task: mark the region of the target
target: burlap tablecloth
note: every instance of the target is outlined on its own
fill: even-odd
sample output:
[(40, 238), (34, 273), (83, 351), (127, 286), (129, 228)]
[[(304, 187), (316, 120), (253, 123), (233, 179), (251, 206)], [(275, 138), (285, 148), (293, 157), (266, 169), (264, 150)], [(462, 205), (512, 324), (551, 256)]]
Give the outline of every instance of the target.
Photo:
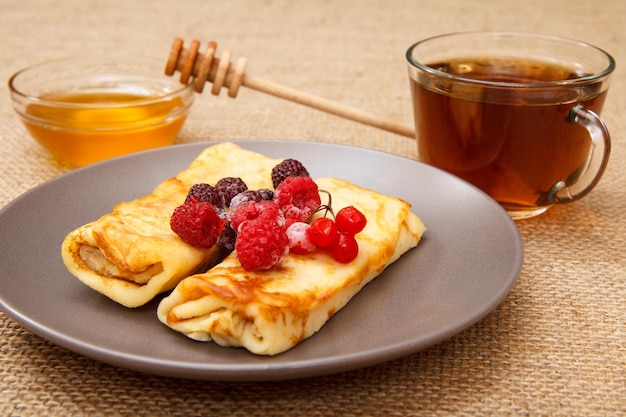
[[(522, 273), (506, 300), (478, 324), (445, 342), (402, 359), (351, 372), (312, 379), (273, 383), (226, 383), (177, 380), (142, 374), (94, 361), (38, 338), (0, 312), (0, 416), (64, 416), (337, 415), (406, 416), (410, 415), (469, 416), (498, 415), (561, 416), (617, 416), (626, 414), (626, 186), (624, 182), (626, 159), (626, 85), (621, 62), (626, 62), (626, 1), (616, 0), (599, 2), (575, 0), (391, 1), (203, 1), (199, 0), (155, 1), (90, 0), (85, 2), (0, 0), (0, 78), (6, 80), (17, 69), (43, 60), (94, 50), (106, 54), (116, 50), (166, 57), (173, 37), (211, 41), (249, 59), (249, 73), (411, 125), (411, 108), (404, 54), (409, 44), (421, 38), (445, 32), (468, 30), (512, 30), (545, 32), (585, 40), (612, 52), (619, 64), (603, 114), (613, 134), (612, 160), (600, 185), (583, 201), (551, 209), (545, 216), (518, 223), (526, 249)], [(228, 139), (298, 139), (359, 145), (416, 158), (414, 141), (246, 89), (235, 100), (204, 94), (198, 97), (178, 142)], [(0, 88), (0, 207), (24, 192), (62, 172), (27, 135), (12, 110), (5, 83)], [(12, 243), (1, 239), (3, 248)]]

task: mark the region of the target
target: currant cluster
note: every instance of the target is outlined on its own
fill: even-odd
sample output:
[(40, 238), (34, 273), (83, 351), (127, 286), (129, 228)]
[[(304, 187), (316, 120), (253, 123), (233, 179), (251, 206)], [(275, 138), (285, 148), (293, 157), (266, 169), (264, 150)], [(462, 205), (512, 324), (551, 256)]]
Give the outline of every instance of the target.
[[(217, 244), (229, 251), (236, 250), (239, 262), (246, 270), (265, 270), (274, 267), (289, 253), (304, 254), (319, 248), (328, 249), (335, 260), (344, 263), (350, 262), (358, 255), (358, 246), (355, 236), (365, 227), (366, 217), (353, 206), (343, 208), (334, 216), (330, 199), (327, 205), (321, 205), (320, 191), (304, 166), (297, 160), (287, 159), (274, 167), (271, 175), (275, 190), (249, 190), (245, 182), (238, 178), (229, 177), (221, 179), (213, 186), (209, 184), (195, 184), (190, 189), (184, 203), (176, 208), (170, 219), (171, 229), (186, 242), (196, 247), (207, 248)], [(327, 211), (324, 216), (311, 221), (314, 214), (321, 210)], [(326, 217), (329, 212), (334, 219)]]
[(367, 223), (366, 216), (352, 205), (341, 209), (335, 216), (335, 220), (325, 217), (319, 217), (312, 222), (307, 232), (307, 236), (314, 246), (321, 248), (328, 248), (332, 256), (337, 262), (344, 263), (348, 263), (355, 259), (359, 250), (355, 235), (363, 230)]

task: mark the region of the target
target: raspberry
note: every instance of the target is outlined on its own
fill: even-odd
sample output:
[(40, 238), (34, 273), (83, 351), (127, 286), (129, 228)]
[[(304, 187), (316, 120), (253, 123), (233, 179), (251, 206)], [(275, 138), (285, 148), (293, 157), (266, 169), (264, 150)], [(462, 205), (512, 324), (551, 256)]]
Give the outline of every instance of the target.
[(318, 209), (321, 203), (317, 184), (309, 177), (300, 176), (298, 177), (289, 177), (280, 183), (274, 194), (274, 200), (284, 214), (287, 218), (292, 217), (301, 221), (306, 221), (308, 217)]
[(273, 221), (266, 221), (259, 218), (254, 220), (245, 222), (242, 226), (237, 238), (235, 245), (238, 259), (242, 266), (247, 270), (267, 270), (278, 264), (288, 252), (289, 248), (288, 246), (289, 240), (285, 232), (284, 227)]
[(223, 208), (223, 202), (222, 198), (216, 188), (209, 184), (203, 183), (199, 183), (195, 184), (190, 188), (186, 198), (185, 203), (189, 201), (191, 198), (195, 198), (199, 202), (208, 202), (214, 205), (216, 209)]
[(276, 223), (282, 227), (285, 225), (285, 220), (283, 215), (278, 206), (272, 201), (262, 201), (260, 202), (250, 202), (239, 205), (235, 210), (231, 211), (229, 216), (232, 227), (236, 232), (240, 232), (243, 225), (248, 222), (259, 219), (262, 222), (272, 222)]
[(305, 254), (313, 250), (315, 246), (309, 237), (308, 231), (310, 227), (309, 223), (299, 222), (294, 222), (286, 229), (286, 233), (289, 240), (289, 249), (291, 253), (298, 254)]
[(246, 190), (234, 196), (231, 200), (229, 209), (232, 211), (236, 209), (240, 205), (244, 203), (251, 202), (259, 202), (263, 200), (262, 194), (258, 191)]
[(309, 177), (309, 173), (302, 163), (294, 159), (285, 159), (280, 163), (275, 166), (272, 170), (271, 176), (274, 188), (276, 189), (286, 178), (293, 176), (304, 176)]
[(219, 216), (216, 209), (211, 203), (205, 202), (199, 202), (193, 198), (189, 202), (177, 207), (174, 211), (170, 219), (170, 224), (171, 228), (182, 240), (191, 245), (202, 248), (208, 248), (213, 246), (217, 241), (224, 226), (224, 222)]
[(217, 182), (215, 187), (221, 196), (223, 200), (223, 204), (228, 208), (233, 197), (242, 192), (248, 189), (246, 183), (240, 178), (230, 177), (226, 177), (221, 179)]

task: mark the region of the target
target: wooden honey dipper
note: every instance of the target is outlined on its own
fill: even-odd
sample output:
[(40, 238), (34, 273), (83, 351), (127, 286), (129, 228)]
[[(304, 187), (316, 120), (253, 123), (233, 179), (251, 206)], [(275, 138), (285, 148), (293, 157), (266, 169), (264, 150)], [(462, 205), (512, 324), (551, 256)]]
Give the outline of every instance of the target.
[(212, 83), (211, 93), (218, 96), (223, 87), (228, 89), (228, 96), (232, 98), (236, 97), (240, 87), (243, 86), (329, 113), (344, 118), (411, 138), (415, 139), (415, 133), (412, 127), (405, 126), (394, 121), (385, 119), (306, 93), (266, 80), (245, 73), (247, 62), (246, 58), (240, 57), (233, 66), (231, 62), (231, 50), (224, 50), (219, 58), (216, 57), (217, 44), (212, 41), (208, 43), (207, 48), (204, 54), (199, 53), (200, 41), (192, 40), (188, 48), (184, 48), (182, 38), (175, 38), (171, 48), (165, 72), (169, 77), (179, 70), (181, 83), (187, 84), (190, 78), (195, 78), (194, 88), (198, 93), (202, 92), (207, 81)]

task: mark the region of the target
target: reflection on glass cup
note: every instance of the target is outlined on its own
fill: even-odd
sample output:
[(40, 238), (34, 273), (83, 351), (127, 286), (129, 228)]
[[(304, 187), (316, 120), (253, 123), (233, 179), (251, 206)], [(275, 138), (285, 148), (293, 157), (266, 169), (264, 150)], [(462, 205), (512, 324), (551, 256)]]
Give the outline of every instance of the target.
[(607, 164), (610, 150), (610, 135), (599, 115), (607, 95), (610, 76), (615, 68), (615, 61), (609, 54), (589, 44), (548, 35), (515, 33), (475, 32), (443, 35), (420, 41), (407, 50), (419, 159), (457, 175), (480, 188), (501, 204), (514, 219), (533, 217), (544, 212), (553, 204), (575, 201), (586, 195), (599, 181)]

